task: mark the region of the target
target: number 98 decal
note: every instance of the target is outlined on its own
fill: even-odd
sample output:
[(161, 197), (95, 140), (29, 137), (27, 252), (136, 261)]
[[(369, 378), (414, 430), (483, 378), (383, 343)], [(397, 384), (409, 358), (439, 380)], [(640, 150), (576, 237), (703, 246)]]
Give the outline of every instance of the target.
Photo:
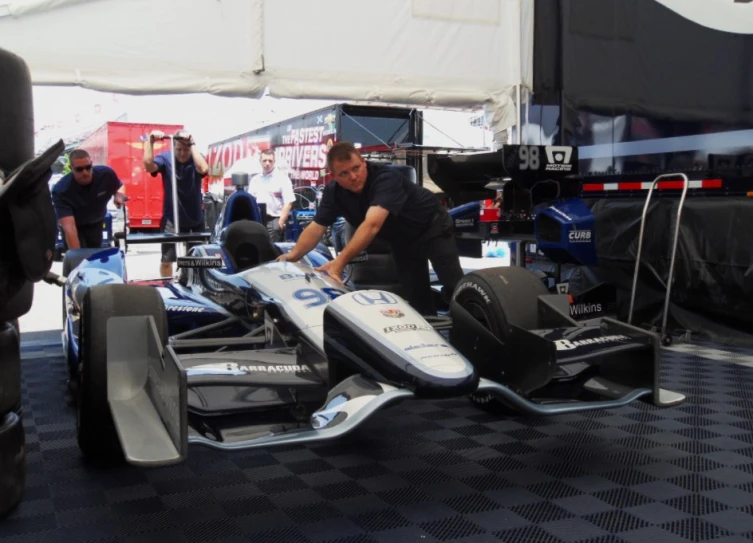
[(297, 290), (293, 293), (293, 297), (297, 300), (308, 302), (304, 307), (307, 308), (311, 308), (326, 304), (337, 297), (346, 293), (345, 291), (334, 288), (326, 287), (321, 289), (305, 288)]
[(540, 167), (540, 160), (539, 147), (535, 146), (530, 147), (523, 145), (521, 145), (518, 150), (519, 158), (519, 170), (538, 170)]

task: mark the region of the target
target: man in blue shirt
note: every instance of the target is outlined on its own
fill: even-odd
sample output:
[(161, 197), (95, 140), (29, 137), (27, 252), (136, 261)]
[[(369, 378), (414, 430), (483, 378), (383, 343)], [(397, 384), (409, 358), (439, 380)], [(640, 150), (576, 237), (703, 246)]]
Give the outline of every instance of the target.
[(68, 249), (89, 248), (98, 248), (102, 246), (103, 224), (109, 200), (114, 197), (115, 206), (120, 207), (123, 201), (122, 184), (113, 168), (102, 165), (94, 166), (88, 152), (80, 148), (69, 153), (69, 162), (71, 166), (71, 172), (60, 179), (52, 188), (51, 195), (57, 218), (64, 235), (64, 239)]
[[(179, 221), (180, 233), (201, 232), (205, 230), (202, 196), (202, 179), (207, 175), (209, 168), (205, 159), (196, 148), (191, 134), (184, 130), (174, 135), (174, 142)], [(154, 177), (161, 174), (164, 194), (161, 227), (164, 233), (175, 233), (173, 213), (173, 203), (171, 151), (166, 151), (154, 157), (153, 145), (155, 141), (161, 140), (166, 136), (160, 131), (153, 131), (144, 147), (143, 163), (146, 170)], [(177, 257), (175, 243), (164, 243), (162, 247), (162, 255), (160, 269), (161, 277), (171, 277), (173, 273), (173, 264)]]

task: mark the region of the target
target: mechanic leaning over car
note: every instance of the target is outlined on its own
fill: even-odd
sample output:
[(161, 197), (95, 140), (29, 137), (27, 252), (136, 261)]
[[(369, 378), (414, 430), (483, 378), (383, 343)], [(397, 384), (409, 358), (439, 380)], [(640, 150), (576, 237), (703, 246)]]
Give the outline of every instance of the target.
[[(179, 221), (180, 233), (192, 233), (205, 231), (205, 226), (202, 197), (202, 179), (207, 175), (209, 168), (205, 159), (195, 147), (192, 135), (186, 131), (179, 131), (173, 137), (174, 142)], [(143, 164), (146, 170), (154, 177), (161, 173), (164, 194), (161, 227), (163, 233), (175, 233), (173, 213), (173, 204), (171, 151), (167, 150), (154, 157), (154, 142), (166, 138), (163, 132), (156, 130), (151, 132), (148, 141), (144, 146)], [(163, 243), (160, 270), (161, 277), (170, 277), (173, 273), (173, 264), (177, 259), (175, 243)]]
[(256, 198), (258, 203), (266, 204), (266, 213), (269, 219), (266, 225), (272, 242), (284, 242), (284, 230), (287, 219), (295, 199), (291, 180), (288, 175), (275, 166), (276, 161), (274, 150), (266, 149), (260, 152), (260, 160), (263, 172), (254, 175), (249, 182), (248, 192)]
[(63, 232), (67, 249), (98, 248), (102, 246), (103, 234), (103, 225), (109, 200), (113, 197), (116, 207), (120, 208), (123, 202), (123, 184), (114, 170), (106, 165), (94, 165), (87, 151), (80, 149), (69, 152), (70, 173), (62, 177), (52, 188), (51, 195), (58, 223)]
[(443, 287), (442, 296), (447, 302), (463, 275), (451, 219), (435, 194), (410, 180), (389, 165), (365, 161), (356, 148), (349, 142), (340, 142), (331, 147), (327, 156), (327, 165), (334, 179), (325, 188), (318, 210), (312, 222), (307, 226), (290, 252), (279, 257), (279, 261), (296, 261), (315, 248), (329, 226), (340, 216), (357, 229), (349, 242), (334, 260), (316, 269), (325, 272), (339, 283), (344, 266), (368, 247), (374, 238), (378, 237), (389, 243), (406, 300), (422, 315), (435, 315), (436, 311), (430, 284), (428, 265), (430, 260)]

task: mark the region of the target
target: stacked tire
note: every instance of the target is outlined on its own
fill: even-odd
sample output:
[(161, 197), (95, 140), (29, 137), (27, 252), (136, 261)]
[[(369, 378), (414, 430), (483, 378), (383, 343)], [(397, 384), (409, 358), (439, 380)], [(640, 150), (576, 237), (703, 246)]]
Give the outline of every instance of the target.
[[(29, 310), (33, 296), (33, 284), (26, 282), (0, 309), (0, 517), (5, 516), (14, 510), (22, 500), (26, 482), (26, 465), (25, 436), (21, 418), (21, 381), (20, 336), (17, 319)], [(26, 63), (18, 57), (0, 48), (0, 142), (0, 169), (7, 176), (23, 163), (34, 157), (32, 88), (30, 74)], [(0, 236), (10, 228), (7, 210), (0, 209)], [(0, 269), (7, 271), (14, 264), (6, 263)], [(0, 260), (7, 252), (0, 251)]]
[(25, 435), (21, 418), (21, 383), (20, 340), (18, 331), (12, 322), (2, 322), (0, 326), (0, 518), (13, 511), (22, 500), (26, 481), (26, 466)]

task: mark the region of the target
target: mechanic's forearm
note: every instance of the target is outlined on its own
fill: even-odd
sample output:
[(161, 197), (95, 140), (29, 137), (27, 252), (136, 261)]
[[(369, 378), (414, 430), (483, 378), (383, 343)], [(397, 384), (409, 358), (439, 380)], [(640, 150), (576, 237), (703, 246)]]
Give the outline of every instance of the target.
[(155, 165), (154, 159), (153, 144), (152, 140), (147, 140), (144, 144), (144, 150), (142, 162), (146, 170), (150, 172)]
[(300, 235), (297, 242), (288, 254), (288, 259), (295, 261), (299, 260), (306, 254), (315, 248), (321, 239), (323, 234), (326, 229), (312, 222), (306, 227)]
[(67, 246), (69, 250), (74, 249), (80, 249), (80, 244), (77, 231), (75, 225), (67, 225), (63, 226), (63, 230)]
[(209, 170), (208, 164), (202, 155), (197, 149), (195, 143), (191, 148), (192, 155), (197, 172), (203, 175), (207, 173)]
[(355, 232), (351, 240), (335, 258), (345, 266), (354, 258), (363, 252), (369, 246), (380, 230), (380, 226), (364, 222), (358, 228)]

